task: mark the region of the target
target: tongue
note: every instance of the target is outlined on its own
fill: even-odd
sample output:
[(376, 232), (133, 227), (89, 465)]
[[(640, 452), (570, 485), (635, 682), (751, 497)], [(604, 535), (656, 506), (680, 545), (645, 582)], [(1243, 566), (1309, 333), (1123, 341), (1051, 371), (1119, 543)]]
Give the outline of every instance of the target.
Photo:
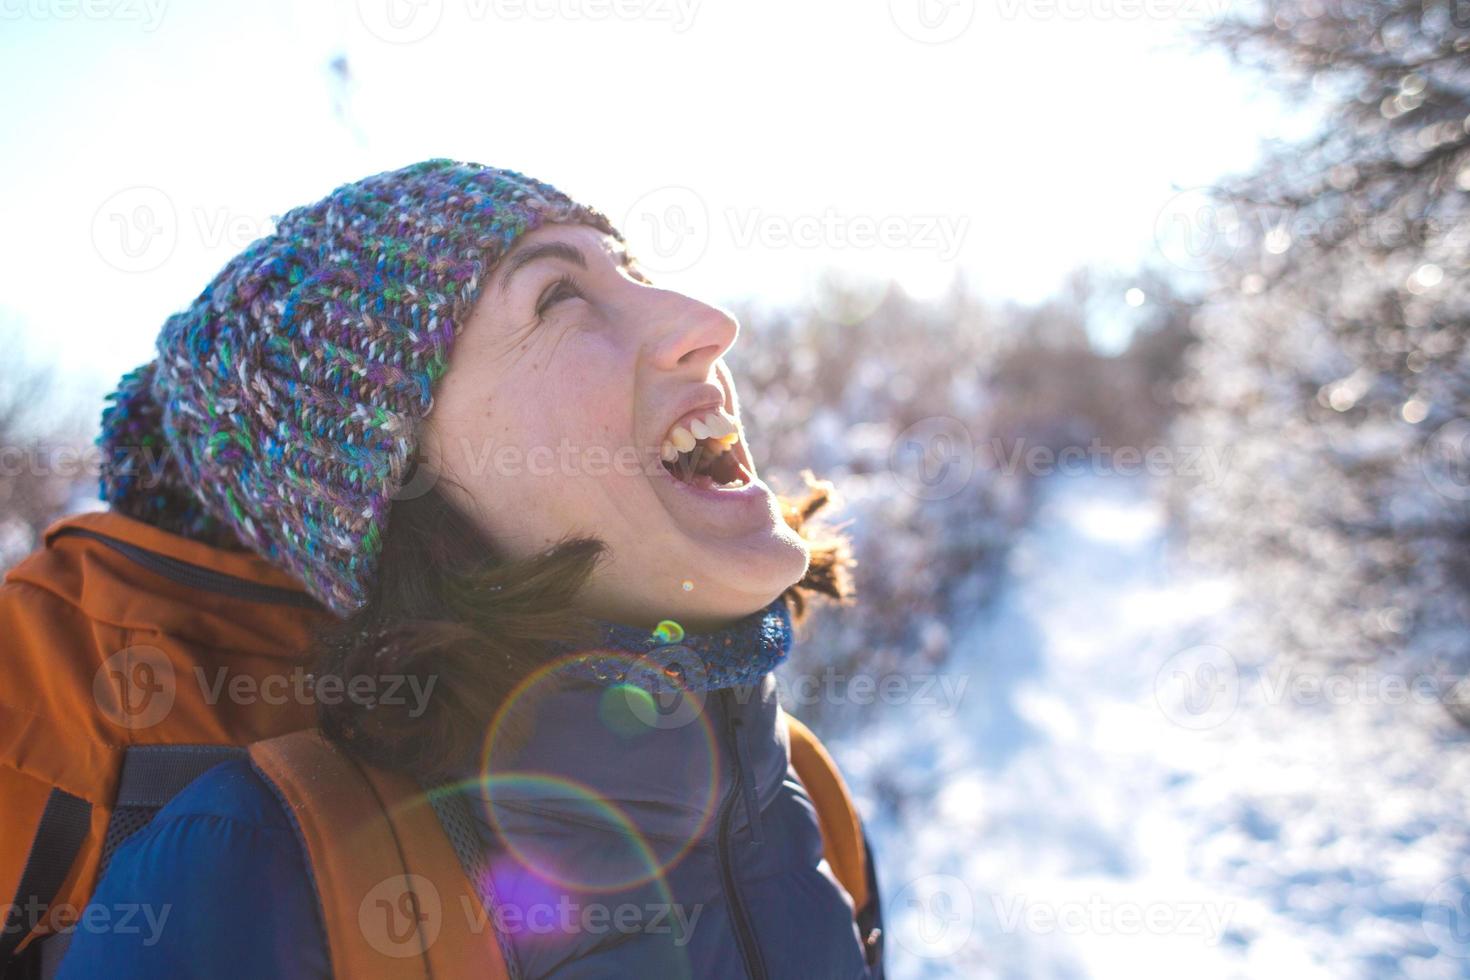
[(667, 467), (682, 481), (693, 486), (706, 489), (734, 484), (743, 485), (753, 482), (753, 478), (733, 451), (710, 453), (701, 446), (697, 446), (692, 453), (683, 455)]

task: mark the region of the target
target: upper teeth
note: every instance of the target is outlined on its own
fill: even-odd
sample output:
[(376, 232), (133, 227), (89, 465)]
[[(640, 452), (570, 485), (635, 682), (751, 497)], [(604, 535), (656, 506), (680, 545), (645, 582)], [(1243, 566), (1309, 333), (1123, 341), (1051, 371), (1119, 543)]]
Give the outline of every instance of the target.
[(706, 414), (687, 418), (672, 428), (664, 439), (661, 449), (661, 459), (666, 462), (674, 462), (680, 454), (692, 451), (697, 441), (708, 439), (715, 440), (711, 451), (718, 454), (739, 440), (735, 423), (719, 411), (711, 411)]

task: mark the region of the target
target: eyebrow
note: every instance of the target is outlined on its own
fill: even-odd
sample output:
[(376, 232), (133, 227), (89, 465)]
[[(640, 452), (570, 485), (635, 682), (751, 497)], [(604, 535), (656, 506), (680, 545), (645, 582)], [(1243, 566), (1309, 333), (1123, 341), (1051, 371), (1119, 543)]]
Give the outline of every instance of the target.
[[(571, 263), (584, 270), (588, 267), (586, 259), (581, 250), (572, 245), (562, 242), (546, 242), (529, 247), (517, 253), (507, 260), (505, 268), (500, 275), (499, 289), (503, 292), (508, 290), (512, 278), (520, 269), (538, 260), (553, 259), (561, 259)], [(632, 263), (632, 258), (625, 247), (620, 245), (615, 255), (620, 266), (627, 267)]]
[(581, 251), (575, 247), (561, 242), (549, 242), (535, 245), (517, 253), (507, 260), (506, 266), (500, 277), (500, 291), (507, 290), (514, 275), (523, 267), (538, 260), (557, 258), (570, 262), (585, 270), (587, 262)]

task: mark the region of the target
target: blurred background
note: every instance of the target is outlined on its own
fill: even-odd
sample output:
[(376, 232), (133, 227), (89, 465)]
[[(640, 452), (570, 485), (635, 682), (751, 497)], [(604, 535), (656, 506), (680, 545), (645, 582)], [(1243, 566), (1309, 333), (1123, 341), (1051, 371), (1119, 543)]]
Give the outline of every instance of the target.
[(736, 309), (744, 331), (731, 357), (759, 467), (776, 490), (797, 490), (802, 468), (836, 483), (844, 507), (832, 518), (854, 539), (859, 603), (815, 616), (781, 674), (783, 700), (829, 740), (876, 838), (892, 977), (1470, 977), (1470, 420), (1470, 7), (1462, 0), (869, 0), (797, 3), (716, 0), (3, 0), (0, 4), (0, 338), (0, 565), (27, 554), (50, 519), (97, 504), (94, 437), (103, 397), (121, 373), (150, 358), (158, 327), (280, 214), (357, 178), (437, 155), (513, 167), (606, 210), (660, 281)]

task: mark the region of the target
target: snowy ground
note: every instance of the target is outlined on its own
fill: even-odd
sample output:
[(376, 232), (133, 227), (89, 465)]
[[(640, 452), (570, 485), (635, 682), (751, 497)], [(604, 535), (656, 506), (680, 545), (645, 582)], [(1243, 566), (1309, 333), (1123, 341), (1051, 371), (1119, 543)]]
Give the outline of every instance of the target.
[(1063, 479), (1046, 489), (1039, 515), (1013, 552), (1006, 588), (993, 608), (960, 633), (940, 686), (911, 678), (908, 703), (875, 705), (862, 713), (873, 722), (831, 742), (874, 832), (889, 924), (890, 964), (893, 977), (1129, 977), (1450, 978), (1470, 975), (1470, 744), (1439, 708), (1368, 675), (1352, 677), (1351, 693), (1325, 676), (1286, 686), (1278, 667), (1231, 649), (1231, 586), (1169, 567), (1162, 513), (1147, 485), (1116, 478)]

